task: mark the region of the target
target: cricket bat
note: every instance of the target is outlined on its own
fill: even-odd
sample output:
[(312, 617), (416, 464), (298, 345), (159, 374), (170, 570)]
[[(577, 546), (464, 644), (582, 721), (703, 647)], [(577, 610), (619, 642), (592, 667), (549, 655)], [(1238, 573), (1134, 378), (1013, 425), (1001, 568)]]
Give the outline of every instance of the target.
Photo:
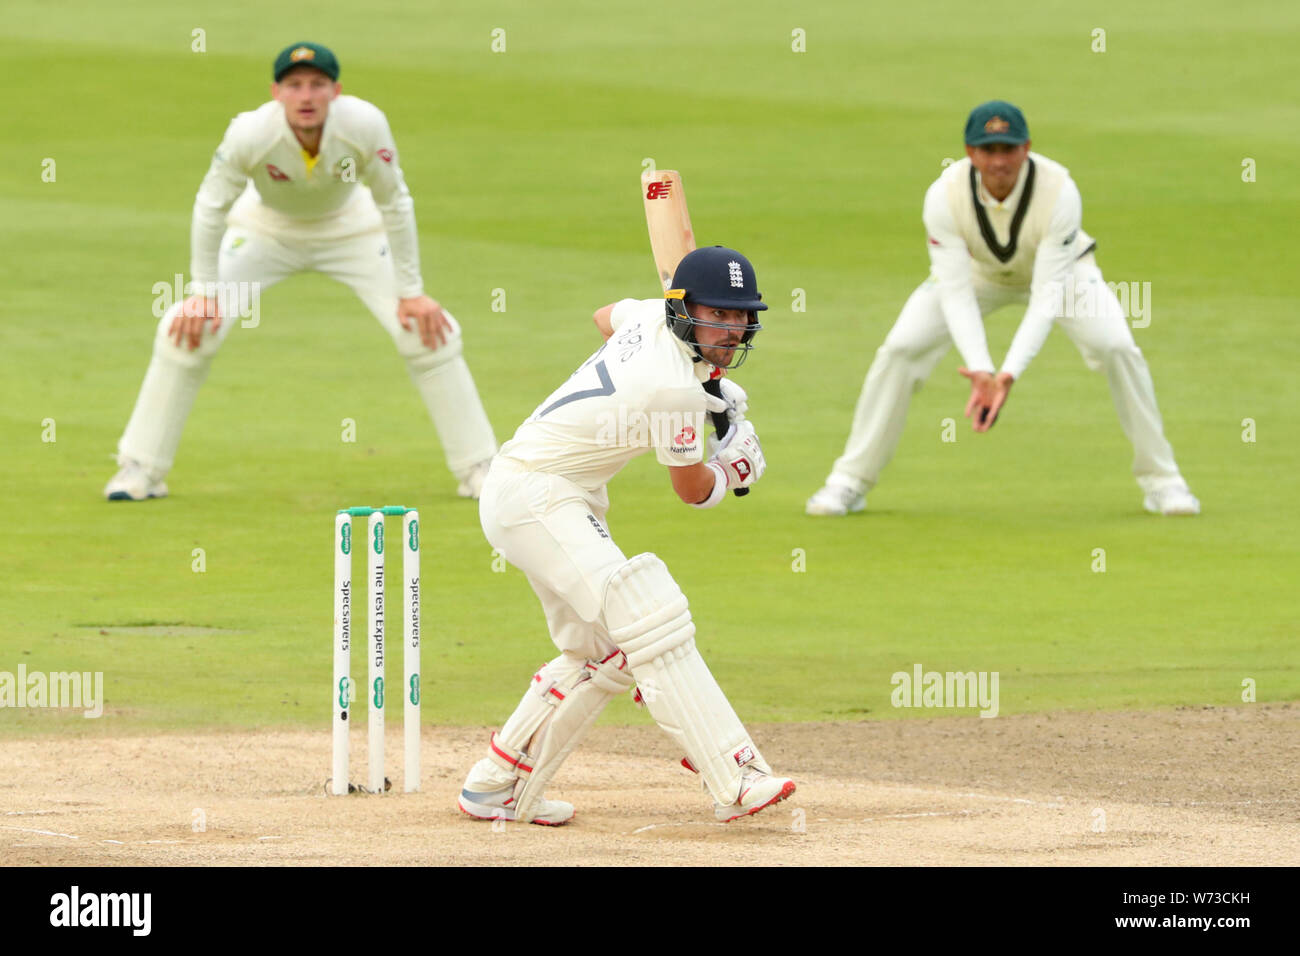
[(692, 229), (680, 174), (673, 170), (661, 170), (654, 172), (646, 172), (641, 175), (642, 194), (653, 256), (663, 291), (668, 291), (677, 265), (685, 255), (695, 249), (695, 237)]
[[(661, 286), (665, 292), (670, 288), (672, 278), (681, 259), (696, 248), (695, 240), (680, 174), (674, 170), (645, 171), (641, 176), (641, 188), (652, 251)], [(715, 431), (719, 438), (731, 427), (725, 412), (710, 413)], [(717, 398), (722, 398), (720, 385), (717, 378), (711, 378), (703, 384), (705, 391)], [(749, 493), (749, 488), (738, 488), (733, 491), (738, 498)]]

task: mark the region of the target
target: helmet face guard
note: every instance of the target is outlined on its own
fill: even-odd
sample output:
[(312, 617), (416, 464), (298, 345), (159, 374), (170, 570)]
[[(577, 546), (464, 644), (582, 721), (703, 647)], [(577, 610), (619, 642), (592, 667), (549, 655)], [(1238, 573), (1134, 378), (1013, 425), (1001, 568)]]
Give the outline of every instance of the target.
[[(724, 349), (724, 346), (701, 346), (694, 331), (698, 328), (733, 329), (732, 325), (699, 319), (691, 315), (687, 307), (685, 290), (672, 289), (665, 292), (667, 324), (674, 335), (691, 346), (696, 355), (696, 361), (714, 364), (703, 355), (702, 348)], [(756, 310), (747, 310), (748, 324), (739, 344), (734, 349), (731, 362), (724, 366), (715, 366), (729, 370), (739, 368), (745, 361), (753, 347), (753, 339), (762, 326), (758, 320)], [(714, 305), (718, 308), (734, 308), (734, 305)], [(698, 302), (695, 304), (708, 306), (712, 303)]]
[(667, 323), (673, 334), (693, 348), (697, 361), (710, 362), (703, 354), (702, 348), (720, 348), (700, 345), (695, 331), (699, 328), (712, 328), (733, 331), (735, 326), (694, 318), (686, 304), (746, 312), (748, 319), (747, 326), (738, 345), (734, 347), (731, 363), (721, 368), (734, 369), (743, 364), (753, 346), (753, 338), (762, 327), (756, 314), (768, 308), (757, 288), (755, 273), (747, 258), (735, 250), (719, 246), (697, 248), (682, 258), (673, 276), (672, 288), (665, 292)]

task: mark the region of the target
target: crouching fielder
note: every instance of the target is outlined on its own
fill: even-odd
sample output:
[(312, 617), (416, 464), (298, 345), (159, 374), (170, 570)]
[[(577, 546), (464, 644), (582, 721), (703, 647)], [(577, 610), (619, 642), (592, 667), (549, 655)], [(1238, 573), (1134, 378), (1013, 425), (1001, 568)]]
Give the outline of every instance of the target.
[[(952, 164), (927, 190), (923, 209), (932, 273), (908, 299), (867, 373), (843, 454), (834, 464), (825, 485), (806, 502), (808, 515), (839, 516), (866, 509), (865, 495), (875, 486), (901, 438), (912, 394), (922, 385), (954, 342), (966, 365), (958, 370), (972, 383), (966, 410), (976, 432), (987, 432), (1054, 325), (1059, 325), (1078, 347), (1088, 368), (1105, 372), (1120, 423), (1134, 450), (1133, 469), (1147, 511), (1164, 515), (1195, 515), (1201, 508), (1181, 474), (1163, 428), (1150, 372), (1115, 294), (1104, 281), (1094, 255), (1095, 243), (1081, 227), (1083, 200), (1066, 167), (1032, 151), (1027, 122), (1018, 107), (1004, 101), (988, 101), (970, 112), (965, 132), (967, 158)], [(1026, 311), (1005, 358), (995, 375), (982, 317), (1010, 303), (1025, 303)]]
[[(448, 468), (458, 480), (460, 496), (475, 498), (497, 444), (462, 351), (461, 330), (454, 317), (424, 293), (413, 201), (402, 175), (396, 146), (384, 113), (372, 103), (341, 93), (338, 61), (329, 49), (310, 42), (284, 48), (273, 63), (272, 101), (233, 119), (200, 187), (193, 210), (191, 275), (197, 293), (165, 311), (155, 333), (152, 356), (131, 417), (118, 446), (119, 470), (104, 489), (108, 500), (143, 500), (168, 494), (164, 479), (172, 467), (191, 408), (225, 337), (246, 317), (255, 317), (260, 291), (301, 272), (320, 272), (350, 287), (392, 338), (439, 434)], [(298, 341), (307, 344), (317, 337), (315, 329), (301, 328)], [(287, 358), (285, 368), (291, 378), (295, 364)]]
[[(794, 782), (773, 774), (696, 649), (688, 601), (662, 561), (648, 552), (628, 559), (614, 542), (606, 524), (607, 482), (630, 460), (653, 447), (681, 500), (699, 509), (717, 506), (731, 489), (750, 486), (766, 468), (742, 388), (722, 379), (722, 400), (706, 394), (703, 385), (718, 369), (738, 367), (752, 346), (763, 304), (749, 260), (733, 250), (714, 247), (697, 250), (682, 259), (665, 300), (624, 300), (596, 311), (594, 319), (606, 343), (536, 409), (493, 460), (480, 499), (480, 519), (489, 542), (526, 575), (542, 604), (552, 639), (561, 653), (535, 673), (517, 709), (490, 741), (487, 754), (469, 771), (458, 806), (471, 817), (561, 825), (575, 814), (571, 804), (542, 797), (547, 784), (611, 698), (638, 686), (637, 697), (685, 753), (685, 765), (699, 773), (716, 803), (716, 818), (727, 822), (758, 811), (793, 794)], [(725, 412), (731, 425), (705, 458), (705, 411)]]

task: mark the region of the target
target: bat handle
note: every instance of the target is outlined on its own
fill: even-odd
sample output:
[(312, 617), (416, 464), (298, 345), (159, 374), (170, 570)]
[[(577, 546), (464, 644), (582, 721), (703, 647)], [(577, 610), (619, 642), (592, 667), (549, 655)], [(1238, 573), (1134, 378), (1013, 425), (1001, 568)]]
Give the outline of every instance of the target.
[[(721, 412), (711, 412), (710, 415), (715, 432), (720, 440), (731, 426), (725, 411)], [(703, 387), (706, 392), (716, 398), (722, 399), (723, 397), (719, 379), (710, 378), (703, 383)], [(749, 493), (749, 487), (740, 487), (732, 490), (736, 497), (743, 497)]]

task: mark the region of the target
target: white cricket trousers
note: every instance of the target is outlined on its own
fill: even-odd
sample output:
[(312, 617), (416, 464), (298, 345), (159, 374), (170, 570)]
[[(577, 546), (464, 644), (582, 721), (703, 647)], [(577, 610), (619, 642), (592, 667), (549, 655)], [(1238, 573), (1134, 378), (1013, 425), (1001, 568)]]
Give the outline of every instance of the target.
[[(830, 480), (864, 493), (874, 487), (900, 441), (912, 393), (921, 387), (952, 343), (942, 312), (937, 284), (929, 279), (911, 294), (871, 365), (859, 397), (845, 451), (832, 468)], [(1085, 284), (1093, 285), (1091, 300), (1097, 304), (1096, 314), (1061, 316), (1055, 320), (1077, 346), (1090, 370), (1105, 371), (1121, 426), (1134, 449), (1133, 473), (1144, 493), (1181, 479), (1171, 446), (1164, 436), (1151, 375), (1114, 292), (1105, 283), (1092, 253), (1077, 261), (1073, 274), (1076, 297), (1086, 303)], [(985, 315), (1003, 306), (1028, 300), (1028, 291), (976, 282), (975, 289), (980, 311)]]
[[(160, 479), (171, 469), (186, 421), (219, 347), (236, 325), (253, 325), (253, 320), (234, 313), (251, 313), (252, 287), (259, 294), (286, 277), (302, 272), (320, 272), (350, 287), (390, 335), (408, 366), (408, 373), (424, 401), (441, 440), (448, 467), (459, 478), (496, 452), (495, 438), (463, 355), (460, 327), (448, 312), (454, 333), (435, 350), (424, 346), (416, 329), (405, 331), (398, 320), (395, 277), (386, 235), (379, 231), (341, 240), (315, 242), (285, 241), (242, 227), (230, 227), (222, 238), (218, 267), (219, 281), (224, 289), (238, 283), (240, 308), (228, 307), (215, 334), (207, 323), (197, 351), (173, 344), (167, 331), (183, 303), (176, 303), (163, 315), (155, 334), (152, 358), (134, 409), (118, 447), (119, 456), (138, 460)], [(301, 340), (310, 348), (311, 330), (305, 330)]]
[[(540, 668), (533, 680), (564, 686), (590, 663), (603, 661), (618, 651), (604, 623), (604, 592), (610, 576), (627, 561), (604, 525), (609, 502), (605, 490), (590, 492), (561, 476), (525, 470), (518, 462), (497, 455), (486, 477), (480, 496), (480, 520), (487, 539), (510, 563), (521, 569), (540, 600), (552, 639), (561, 654)], [(552, 707), (540, 699), (532, 682), (498, 736), (516, 750), (528, 747), (535, 732), (549, 720)], [(488, 757), (476, 762), (466, 781), (467, 790), (490, 791), (511, 785), (516, 777)], [(613, 695), (588, 698), (591, 722)], [(567, 743), (575, 747), (585, 729)], [(555, 773), (557, 762), (547, 772)]]
[(511, 563), (522, 570), (541, 602), (552, 640), (563, 654), (575, 663), (603, 659), (618, 649), (606, 630), (604, 619), (604, 593), (609, 577), (628, 560), (613, 540), (605, 523), (609, 500), (605, 491), (591, 492), (561, 476), (525, 470), (512, 459), (495, 457), (480, 496), (480, 520), (488, 541)]

